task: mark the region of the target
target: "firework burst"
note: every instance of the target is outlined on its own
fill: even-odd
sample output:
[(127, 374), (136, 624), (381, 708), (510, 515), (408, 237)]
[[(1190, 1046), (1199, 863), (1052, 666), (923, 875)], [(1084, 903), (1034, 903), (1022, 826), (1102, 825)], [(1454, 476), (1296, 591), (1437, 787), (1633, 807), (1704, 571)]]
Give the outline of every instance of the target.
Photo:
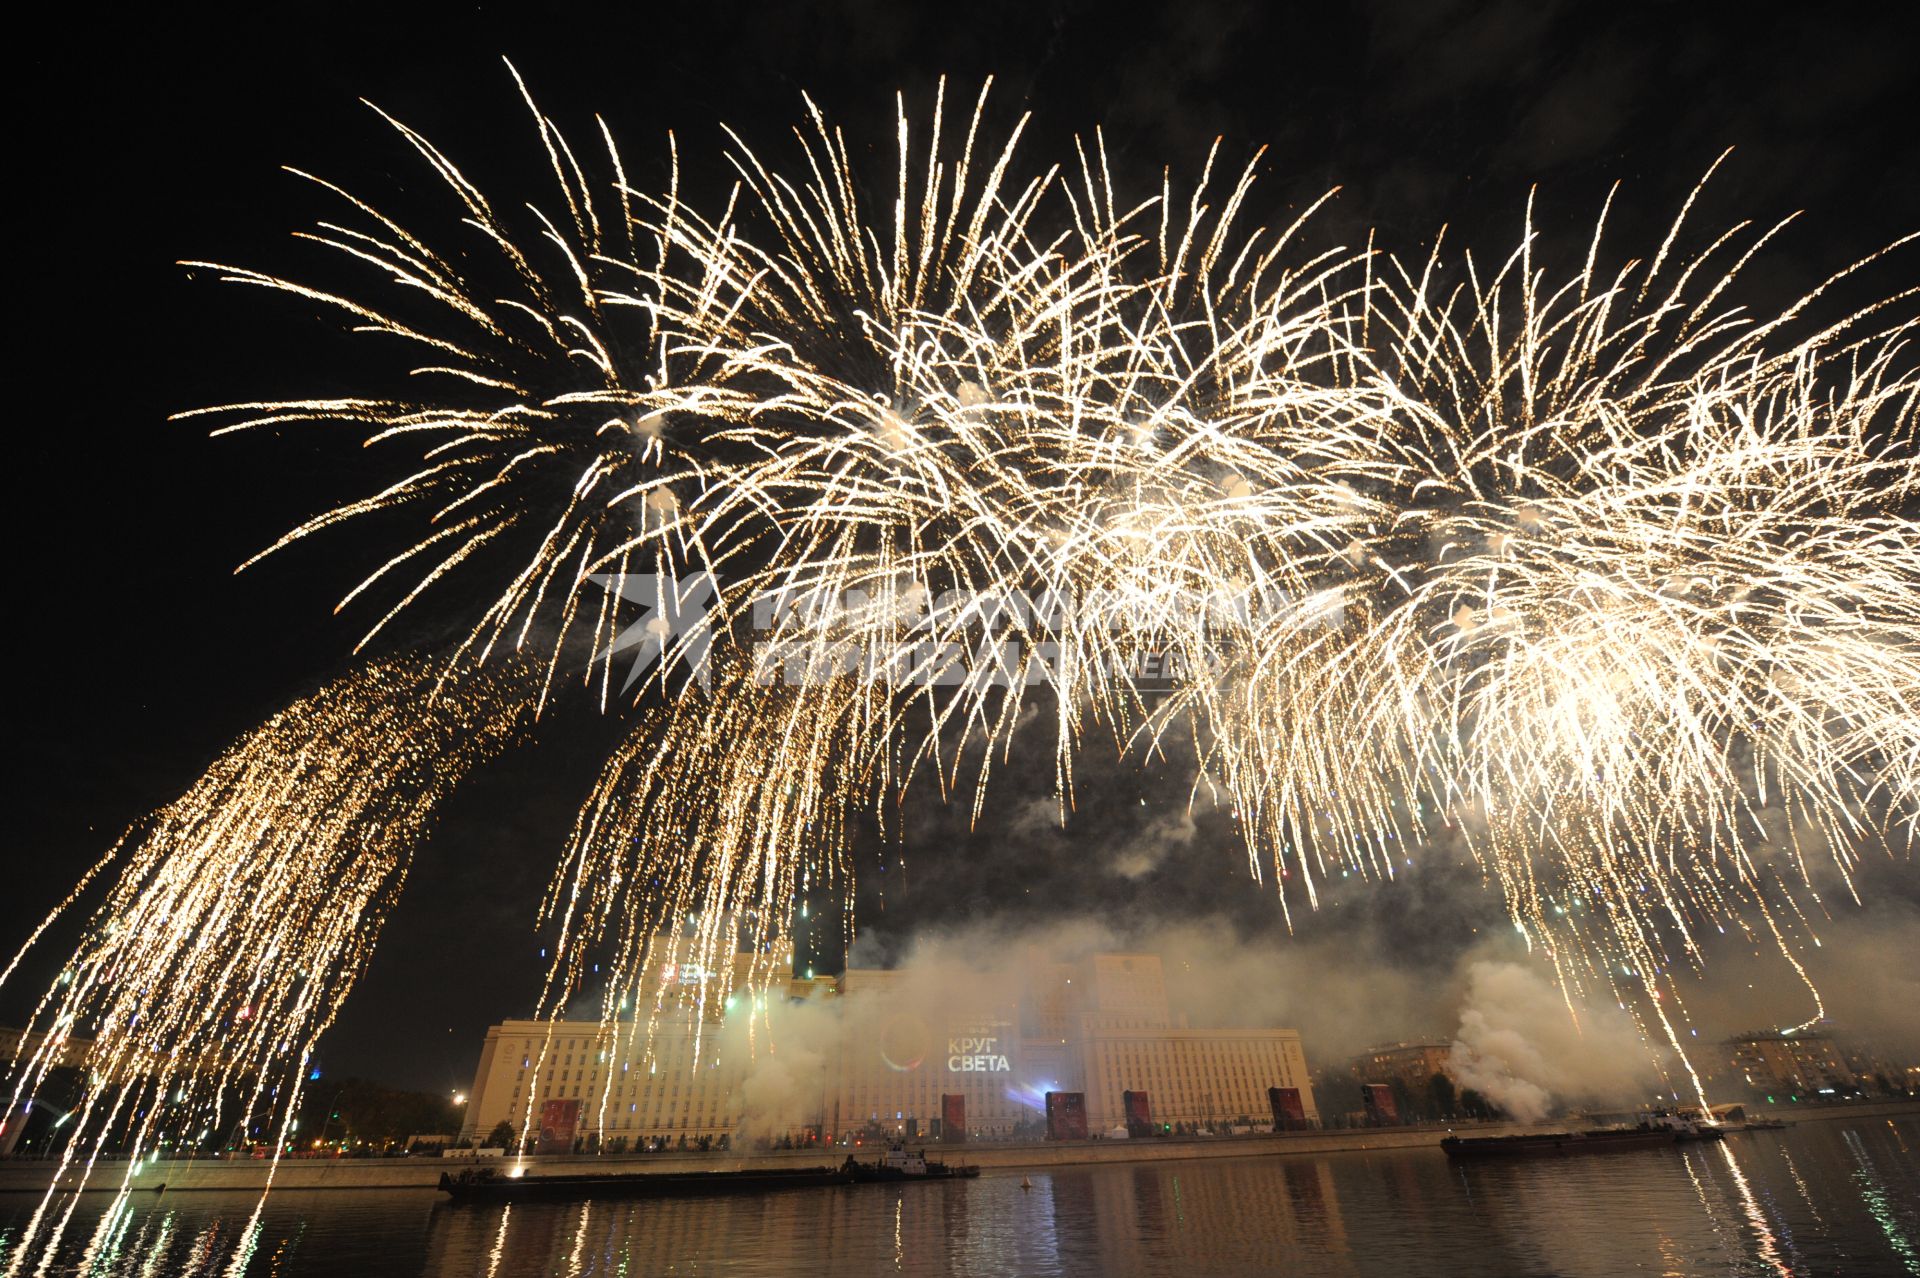
[[(318, 178), (347, 213), (306, 236), (377, 283), (363, 294), (235, 267), (196, 266), (318, 306), (412, 358), (409, 397), (299, 398), (202, 410), (223, 432), (302, 423), (349, 430), (400, 463), (390, 483), (303, 521), (269, 551), (380, 511), (412, 519), (414, 534), (341, 603), (380, 599), (368, 639), (408, 608), (458, 618), (457, 640), (430, 662), (373, 665), (268, 723), (118, 852), (119, 879), (38, 1023), (100, 1036), (87, 1131), (143, 1148), (177, 1118), (201, 1127), (238, 1088), (249, 1116), (298, 1092), (297, 1066), (353, 981), (435, 800), (567, 688), (634, 719), (581, 814), (540, 916), (559, 931), (545, 1009), (557, 1018), (592, 952), (613, 956), (601, 1018), (616, 1023), (652, 963), (691, 959), (704, 973), (696, 999), (725, 998), (737, 949), (769, 980), (789, 958), (788, 917), (797, 891), (850, 888), (852, 823), (888, 812), (917, 777), (980, 812), (1024, 710), (1046, 710), (1064, 817), (1088, 736), (1151, 752), (1175, 730), (1194, 740), (1199, 781), (1228, 795), (1254, 872), (1311, 903), (1328, 874), (1391, 875), (1438, 839), (1462, 839), (1569, 988), (1610, 987), (1677, 1046), (1678, 967), (1702, 925), (1764, 928), (1786, 954), (1823, 870), (1909, 838), (1920, 811), (1920, 463), (1908, 292), (1812, 329), (1821, 293), (1771, 318), (1734, 309), (1727, 290), (1770, 233), (1681, 253), (1682, 221), (1651, 258), (1605, 273), (1598, 227), (1581, 269), (1550, 283), (1534, 227), (1490, 275), (1472, 259), (1305, 247), (1303, 219), (1274, 231), (1247, 222), (1254, 167), (1126, 200), (1098, 137), (1058, 168), (1023, 167), (1017, 125), (991, 145), (985, 90), (956, 130), (942, 90), (925, 131), (899, 112), (892, 180), (869, 197), (844, 137), (810, 101), (790, 172), (728, 133), (733, 192), (704, 211), (682, 192), (675, 144), (662, 190), (635, 187), (605, 126), (589, 162), (534, 108), (555, 185), (549, 207), (506, 214), (424, 138), (392, 122), (445, 185), (473, 253), (454, 252)], [(638, 689), (618, 682), (633, 577), (676, 591), (697, 576), (716, 586), (708, 679), (675, 678), (695, 648), (671, 632)], [(1178, 674), (1153, 698), (1124, 673), (1146, 651)], [(140, 1106), (205, 1064), (197, 1100)]]

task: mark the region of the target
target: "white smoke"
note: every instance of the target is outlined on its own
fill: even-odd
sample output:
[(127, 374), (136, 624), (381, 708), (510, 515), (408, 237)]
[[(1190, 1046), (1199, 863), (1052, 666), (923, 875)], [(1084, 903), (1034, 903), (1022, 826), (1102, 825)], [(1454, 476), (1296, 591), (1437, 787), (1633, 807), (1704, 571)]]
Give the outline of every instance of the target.
[[(1355, 922), (1315, 938), (1248, 937), (1224, 917), (1177, 922), (1076, 914), (1040, 926), (979, 924), (922, 934), (904, 955), (856, 945), (853, 966), (897, 966), (908, 1003), (926, 1008), (1019, 1000), (1030, 961), (1071, 962), (1098, 951), (1148, 952), (1162, 956), (1171, 1011), (1195, 1028), (1282, 1027), (1300, 1030), (1310, 1068), (1325, 1070), (1380, 1044), (1428, 1038), (1434, 1030), (1455, 1023), (1449, 1072), (1460, 1089), (1471, 1089), (1516, 1118), (1534, 1122), (1575, 1106), (1631, 1107), (1673, 1087), (1660, 1070), (1680, 1068), (1644, 1041), (1632, 1019), (1604, 990), (1569, 1007), (1549, 968), (1525, 956), (1507, 933), (1485, 937), (1464, 953), (1427, 963), (1388, 962), (1393, 943), (1374, 922)], [(854, 998), (774, 1008), (739, 1096), (743, 1136), (777, 1135), (817, 1119), (822, 1076), (843, 1041), (872, 1042), (885, 1030), (886, 1010)], [(1919, 987), (1908, 970), (1885, 956), (1910, 951), (1920, 912), (1883, 908), (1878, 929), (1848, 918), (1809, 964), (1850, 1028), (1855, 1024), (1901, 1046), (1913, 1036), (1910, 994)], [(1721, 1016), (1687, 1039), (1696, 1064), (1709, 1064), (1725, 1033), (1799, 1005), (1803, 989), (1796, 980), (1759, 981), (1751, 961), (1729, 951), (1712, 964), (1692, 1009), (1711, 1008)], [(1352, 1098), (1337, 1093), (1318, 1100), (1330, 1112), (1351, 1106)], [(1883, 999), (1876, 1021), (1861, 1004)], [(1035, 803), (1035, 823), (1055, 819)]]
[(1160, 815), (1120, 848), (1110, 861), (1110, 867), (1115, 874), (1128, 879), (1140, 879), (1159, 868), (1173, 851), (1191, 845), (1197, 829), (1192, 812), (1186, 806)]
[(782, 1037), (770, 1050), (762, 1050), (739, 1088), (736, 1140), (784, 1134), (818, 1121), (819, 1104), (828, 1057), (824, 1052), (806, 1041), (807, 1036), (797, 1032)]
[(1644, 1092), (1652, 1076), (1653, 1061), (1630, 1019), (1615, 1007), (1582, 1008), (1576, 1021), (1560, 991), (1538, 971), (1514, 962), (1475, 960), (1467, 965), (1467, 985), (1448, 1070), (1458, 1086), (1477, 1091), (1519, 1121), (1541, 1121), (1560, 1106), (1584, 1102), (1620, 1103)]

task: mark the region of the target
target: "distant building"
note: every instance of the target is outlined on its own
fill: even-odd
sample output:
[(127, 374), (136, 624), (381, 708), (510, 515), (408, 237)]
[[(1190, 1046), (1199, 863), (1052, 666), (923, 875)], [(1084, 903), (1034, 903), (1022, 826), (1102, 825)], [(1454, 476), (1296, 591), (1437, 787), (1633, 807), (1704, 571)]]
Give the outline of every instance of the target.
[(1434, 1075), (1448, 1075), (1452, 1048), (1449, 1042), (1424, 1041), (1378, 1046), (1356, 1056), (1348, 1063), (1352, 1073), (1363, 1083), (1384, 1083), (1401, 1082), (1410, 1093), (1424, 1096)]
[[(706, 996), (718, 987), (713, 974), (692, 963), (660, 962), (641, 980), (641, 996), (649, 1007), (658, 1007), (650, 1042), (645, 1021), (623, 1021), (607, 1032), (595, 1021), (512, 1020), (491, 1027), (485, 1036), (460, 1136), (481, 1141), (503, 1121), (524, 1139), (550, 1102), (574, 1102), (567, 1125), (582, 1141), (622, 1148), (639, 1146), (651, 1138), (698, 1140), (732, 1132), (738, 1124), (739, 1093), (753, 1063), (747, 1054), (731, 1050), (721, 1032), (731, 1014), (747, 1015), (755, 973), (764, 973), (766, 959), (743, 953), (732, 956), (728, 983), (733, 992), (723, 1000)], [(799, 1000), (833, 993), (834, 980), (795, 978), (787, 983), (786, 996)]]
[(1743, 1033), (1724, 1041), (1734, 1075), (1758, 1094), (1769, 1094), (1783, 1100), (1796, 1097), (1800, 1100), (1858, 1092), (1860, 1081), (1832, 1036), (1821, 1029), (1791, 1033), (1768, 1031)]
[(1905, 1096), (1920, 1085), (1920, 1067), (1886, 1050), (1879, 1043), (1848, 1041), (1841, 1045), (1843, 1059), (1864, 1090), (1882, 1095)]
[[(1175, 1023), (1158, 955), (1106, 953), (1067, 965), (1030, 958), (1018, 981), (852, 968), (837, 978), (793, 979), (784, 990), (794, 1001), (833, 1000), (838, 1040), (821, 1053), (816, 1043), (783, 1068), (778, 1127), (796, 1138), (841, 1141), (852, 1135), (926, 1137), (947, 1112), (964, 1112), (968, 1138), (993, 1139), (1040, 1132), (1047, 1092), (1083, 1092), (1089, 1129), (1100, 1134), (1127, 1123), (1125, 1092), (1141, 1092), (1161, 1128), (1269, 1121), (1268, 1088), (1297, 1088), (1307, 1123), (1319, 1121), (1299, 1034), (1289, 1029), (1195, 1029)], [(734, 960), (733, 996), (720, 1006), (698, 1000), (703, 973), (664, 965), (646, 977), (642, 1001), (662, 1007), (649, 1042), (645, 1024), (622, 1023), (609, 1034), (590, 1022), (509, 1021), (488, 1030), (468, 1103), (465, 1138), (483, 1138), (504, 1120), (521, 1135), (529, 1124), (572, 1132), (583, 1147), (718, 1138), (738, 1131), (747, 1105), (764, 1103), (766, 1088), (748, 1087), (757, 1063), (725, 1029), (731, 1017), (747, 1014), (752, 960), (743, 954)], [(562, 1114), (548, 1103), (577, 1101)]]
[[(32, 1058), (48, 1045), (50, 1040), (45, 1033), (24, 1031), (18, 1028), (0, 1027), (0, 1062), (10, 1063), (21, 1058)], [(47, 1062), (50, 1066), (78, 1068), (84, 1064), (94, 1044), (91, 1039), (65, 1035), (53, 1041), (54, 1045)]]
[[(1413, 1123), (1448, 1119), (1462, 1115), (1451, 1069), (1452, 1043), (1433, 1037), (1380, 1045), (1326, 1066), (1314, 1079), (1324, 1105), (1332, 1106), (1332, 1122), (1350, 1125), (1373, 1125), (1379, 1121), (1376, 1107), (1366, 1105), (1369, 1086), (1386, 1086), (1393, 1095), (1398, 1121)], [(1437, 1075), (1447, 1081), (1438, 1087), (1433, 1083)]]
[[(90, 1039), (66, 1035), (51, 1039), (43, 1032), (31, 1032), (9, 1027), (0, 1027), (0, 1072), (0, 1078), (6, 1077), (18, 1062), (44, 1055), (43, 1062), (50, 1068), (80, 1069), (85, 1064), (94, 1043)], [(34, 1098), (26, 1097), (13, 1109), (0, 1108), (0, 1158), (14, 1154), (34, 1114)], [(0, 1097), (0, 1107), (7, 1106), (7, 1100)]]

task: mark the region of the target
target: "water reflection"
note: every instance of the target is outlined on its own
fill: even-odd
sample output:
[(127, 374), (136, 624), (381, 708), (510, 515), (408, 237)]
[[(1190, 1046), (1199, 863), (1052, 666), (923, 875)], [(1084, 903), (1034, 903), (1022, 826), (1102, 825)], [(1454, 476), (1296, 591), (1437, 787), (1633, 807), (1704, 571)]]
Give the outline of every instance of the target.
[[(1920, 1273), (1920, 1255), (1916, 1254), (1912, 1231), (1914, 1221), (1910, 1219), (1903, 1224), (1888, 1194), (1888, 1188), (1859, 1134), (1850, 1131), (1841, 1133), (1856, 1164), (1852, 1178), (1871, 1217), (1882, 1230), (1893, 1250), (1905, 1263), (1910, 1272)], [(1909, 1172), (1912, 1170), (1911, 1151), (1900, 1137), (1897, 1126), (1889, 1124), (1894, 1130), (1894, 1140)], [(1915, 1199), (1910, 1193), (1905, 1200), (1910, 1217)]]
[[(733, 1199), (455, 1207), (427, 1193), (276, 1193), (263, 1205), (251, 1197), (199, 1194), (82, 1201), (49, 1274), (149, 1274), (161, 1278), (232, 1272), (289, 1278), (346, 1273), (362, 1278), (421, 1273), (448, 1278), (633, 1275), (667, 1272), (783, 1275), (803, 1269), (848, 1274), (1010, 1274), (1193, 1275), (1297, 1271), (1351, 1276), (1421, 1272), (1545, 1274), (1842, 1274), (1915, 1272), (1920, 1193), (1913, 1122), (1810, 1125), (1791, 1132), (1734, 1137), (1723, 1145), (1543, 1162), (1451, 1164), (1435, 1150), (1030, 1171), (1030, 1191), (1017, 1171), (954, 1184), (847, 1188)], [(0, 1198), (0, 1272), (18, 1259), (5, 1251), (39, 1203), (15, 1196)]]

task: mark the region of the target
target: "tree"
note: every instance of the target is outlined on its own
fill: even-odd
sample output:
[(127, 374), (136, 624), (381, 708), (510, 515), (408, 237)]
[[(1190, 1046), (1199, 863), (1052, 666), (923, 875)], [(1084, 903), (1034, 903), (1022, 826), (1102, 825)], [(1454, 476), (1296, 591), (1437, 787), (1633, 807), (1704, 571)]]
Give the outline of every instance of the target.
[(1443, 1073), (1435, 1073), (1429, 1080), (1428, 1091), (1435, 1116), (1441, 1118), (1451, 1118), (1455, 1115), (1457, 1097), (1454, 1085), (1449, 1077)]
[(1424, 1116), (1405, 1080), (1401, 1077), (1395, 1075), (1389, 1082), (1401, 1123), (1412, 1124), (1423, 1120)]
[(1460, 1091), (1458, 1101), (1460, 1110), (1465, 1116), (1477, 1119), (1488, 1120), (1498, 1116), (1494, 1107), (1475, 1089), (1467, 1088)]
[(502, 1119), (489, 1132), (485, 1142), (488, 1147), (510, 1148), (514, 1140), (515, 1132), (511, 1124)]
[(414, 1092), (354, 1077), (309, 1089), (302, 1098), (298, 1133), (307, 1138), (367, 1140), (376, 1142), (402, 1139), (414, 1135), (451, 1133), (459, 1129), (461, 1116), (446, 1094)]

